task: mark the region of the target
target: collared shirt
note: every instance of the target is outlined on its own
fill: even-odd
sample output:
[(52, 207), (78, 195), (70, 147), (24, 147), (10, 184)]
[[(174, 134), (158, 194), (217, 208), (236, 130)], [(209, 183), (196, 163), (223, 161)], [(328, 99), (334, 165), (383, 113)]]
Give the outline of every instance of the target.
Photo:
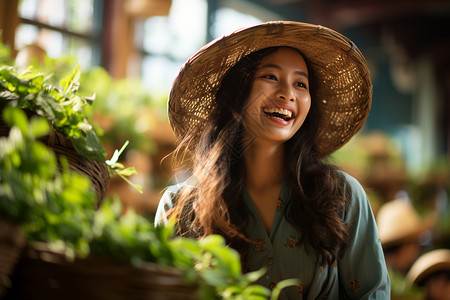
[[(347, 174), (343, 173), (347, 179), (348, 187), (352, 189), (352, 197), (350, 205), (343, 215), (343, 220), (349, 227), (350, 244), (341, 260), (330, 265), (323, 265), (321, 259), (308, 244), (300, 243), (300, 233), (285, 219), (285, 211), (290, 198), (290, 192), (284, 181), (278, 198), (276, 211), (270, 234), (266, 232), (263, 223), (249, 194), (244, 187), (242, 196), (251, 213), (250, 220), (246, 233), (255, 243), (250, 250), (248, 257), (248, 264), (251, 271), (265, 267), (267, 271), (256, 283), (272, 288), (280, 281), (291, 278), (298, 278), (300, 284), (283, 289), (279, 299), (304, 299), (308, 300), (317, 299), (390, 299), (390, 282), (375, 221), (366, 193), (356, 179)], [(172, 205), (171, 199), (182, 185), (168, 187), (159, 205), (155, 219), (167, 222), (165, 213)]]

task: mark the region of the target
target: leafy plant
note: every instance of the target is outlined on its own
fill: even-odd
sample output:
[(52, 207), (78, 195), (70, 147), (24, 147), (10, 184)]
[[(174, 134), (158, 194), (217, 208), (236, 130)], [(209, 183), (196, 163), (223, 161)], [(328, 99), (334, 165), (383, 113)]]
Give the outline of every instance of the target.
[(73, 146), (77, 152), (84, 157), (101, 162), (107, 163), (111, 177), (117, 174), (141, 192), (143, 191), (124, 177), (133, 175), (136, 172), (134, 168), (124, 168), (123, 164), (118, 164), (116, 155), (113, 159), (107, 161), (105, 157), (106, 153), (99, 138), (94, 128), (90, 123), (87, 117), (89, 113), (89, 108), (94, 101), (94, 97), (87, 97), (78, 95), (80, 72), (79, 66), (76, 66), (70, 75), (62, 79), (60, 84), (63, 88), (59, 88), (48, 83), (52, 75), (40, 73), (35, 74), (28, 70), (23, 73), (17, 74), (13, 66), (4, 66), (0, 68), (0, 104), (27, 109), (32, 111), (46, 118), (54, 128), (71, 140)]
[(44, 117), (51, 122), (54, 127), (70, 139), (76, 151), (85, 157), (96, 160), (101, 162), (105, 162), (105, 151), (93, 128), (86, 118), (85, 109), (93, 99), (82, 97), (76, 94), (79, 84), (80, 71), (78, 66), (73, 70), (72, 74), (61, 81), (62, 89), (46, 84), (47, 79), (45, 74), (35, 74), (28, 72), (16, 74), (14, 68), (9, 66), (0, 67), (0, 100), (7, 102), (11, 106), (29, 109)]
[(69, 257), (84, 256), (89, 252), (88, 241), (91, 235), (90, 228), (93, 222), (94, 213), (93, 209), (96, 196), (89, 179), (71, 171), (68, 166), (67, 161), (61, 158), (62, 171), (58, 168), (57, 159), (53, 151), (36, 139), (48, 134), (50, 128), (48, 123), (44, 118), (34, 117), (29, 122), (24, 112), (18, 108), (6, 107), (3, 111), (3, 120), (12, 127), (8, 136), (0, 138), (0, 200), (0, 217), (22, 225), (28, 240), (48, 242), (51, 247), (64, 250)]
[[(121, 215), (121, 205), (120, 200), (108, 198), (96, 214), (94, 225), (94, 237), (91, 243), (91, 254), (98, 256), (107, 256), (123, 262), (128, 262), (136, 266), (141, 266), (146, 262), (153, 262), (162, 265), (174, 267), (181, 270), (187, 282), (198, 284), (199, 288), (199, 298), (207, 300), (214, 299), (225, 299), (234, 300), (243, 299), (265, 300), (269, 298), (271, 294), (270, 290), (262, 286), (253, 284), (266, 270), (261, 270), (253, 273), (243, 274), (238, 252), (226, 246), (223, 237), (216, 235), (212, 235), (200, 240), (196, 240), (173, 236), (172, 226), (165, 227), (161, 226), (155, 228), (150, 220), (136, 213), (131, 209), (127, 210), (125, 214)], [(279, 294), (274, 294), (276, 298)]]

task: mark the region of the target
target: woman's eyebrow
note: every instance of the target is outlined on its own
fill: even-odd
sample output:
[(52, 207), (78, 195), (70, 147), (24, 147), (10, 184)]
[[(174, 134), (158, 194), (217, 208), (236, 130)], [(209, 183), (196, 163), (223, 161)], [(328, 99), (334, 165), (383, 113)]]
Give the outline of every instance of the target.
[[(280, 70), (282, 69), (279, 65), (275, 64), (267, 64), (260, 66), (259, 70), (260, 69), (267, 68), (275, 68)], [(300, 70), (296, 70), (295, 73), (302, 76), (306, 77), (308, 80), (309, 78), (307, 73)]]

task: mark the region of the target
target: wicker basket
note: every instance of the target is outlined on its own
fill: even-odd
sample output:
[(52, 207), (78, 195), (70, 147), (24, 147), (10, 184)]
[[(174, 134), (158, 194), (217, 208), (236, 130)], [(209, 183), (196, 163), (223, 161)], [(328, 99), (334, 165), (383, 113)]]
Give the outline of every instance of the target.
[[(99, 200), (96, 205), (99, 206), (107, 191), (107, 187), (109, 180), (109, 171), (106, 164), (86, 158), (77, 153), (69, 139), (57, 131), (53, 129), (51, 134), (41, 139), (40, 140), (53, 150), (57, 156), (62, 155), (66, 157), (68, 161), (70, 169), (88, 177), (95, 187)], [(0, 136), (8, 136), (10, 128), (5, 124), (1, 116), (1, 112), (4, 106), (0, 102)], [(25, 110), (28, 117), (36, 115), (33, 111)]]
[(11, 284), (10, 277), (20, 256), (23, 249), (25, 243), (25, 239), (22, 231), (20, 226), (11, 223), (0, 218), (0, 300), (3, 296)]
[(116, 262), (106, 258), (90, 257), (69, 262), (62, 255), (46, 250), (34, 248), (27, 248), (16, 269), (13, 279), (13, 287), (8, 296), (12, 299), (22, 299), (33, 300), (38, 299), (55, 300), (88, 299), (103, 300), (159, 300), (198, 299), (197, 292), (198, 286), (185, 284), (179, 270), (148, 263), (139, 268), (126, 264)]

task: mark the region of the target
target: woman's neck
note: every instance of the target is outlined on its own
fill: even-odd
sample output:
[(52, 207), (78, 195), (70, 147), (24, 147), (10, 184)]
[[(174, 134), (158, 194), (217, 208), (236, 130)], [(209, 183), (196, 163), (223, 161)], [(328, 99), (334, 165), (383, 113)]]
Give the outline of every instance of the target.
[(248, 188), (259, 190), (268, 188), (276, 185), (280, 185), (283, 179), (284, 155), (284, 149), (283, 144), (266, 144), (262, 145), (256, 142), (254, 142), (244, 150), (244, 158), (246, 170), (246, 184)]

